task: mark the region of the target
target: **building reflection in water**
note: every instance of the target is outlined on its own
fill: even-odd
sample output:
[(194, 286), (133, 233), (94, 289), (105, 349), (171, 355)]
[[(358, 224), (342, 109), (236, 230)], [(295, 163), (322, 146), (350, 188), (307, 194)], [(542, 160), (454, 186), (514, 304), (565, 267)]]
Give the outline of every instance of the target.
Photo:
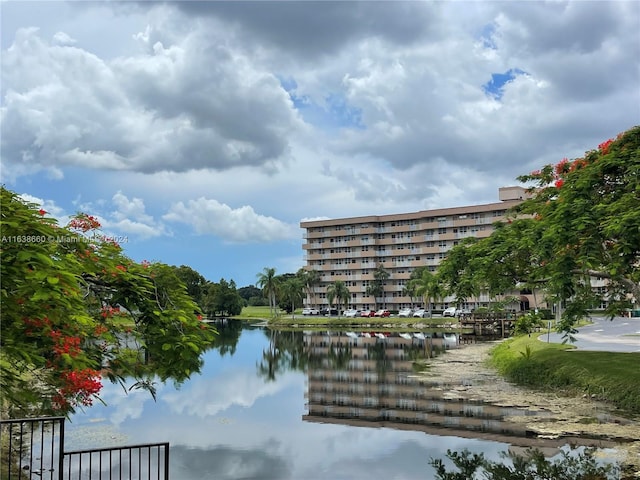
[(571, 438), (541, 438), (528, 431), (525, 425), (505, 420), (508, 416), (541, 414), (536, 412), (495, 405), (479, 400), (471, 401), (455, 395), (454, 388), (458, 386), (429, 381), (428, 376), (416, 375), (416, 364), (447, 349), (457, 347), (456, 336), (439, 334), (389, 334), (338, 332), (305, 332), (303, 338), (305, 351), (316, 359), (308, 370), (306, 399), (308, 413), (302, 417), (304, 421), (367, 427), (378, 427), (422, 431), (429, 434), (481, 439), (507, 443), (515, 447), (534, 447), (552, 452), (556, 449), (567, 444), (607, 447), (615, 446), (615, 442), (599, 439)]

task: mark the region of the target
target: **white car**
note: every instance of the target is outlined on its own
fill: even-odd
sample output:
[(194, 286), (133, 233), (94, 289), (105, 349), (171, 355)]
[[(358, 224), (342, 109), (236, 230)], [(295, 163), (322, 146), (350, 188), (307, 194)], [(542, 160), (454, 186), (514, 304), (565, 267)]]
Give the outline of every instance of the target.
[(305, 315), (319, 315), (319, 310), (314, 308), (305, 308), (302, 310), (302, 314)]
[(409, 308), (405, 308), (405, 309), (400, 310), (398, 314), (398, 317), (411, 317), (413, 314), (413, 310)]
[(348, 309), (343, 312), (343, 314), (345, 317), (352, 318), (358, 317), (360, 313), (360, 311), (355, 309)]
[(445, 317), (455, 317), (456, 315), (456, 311), (457, 311), (456, 307), (449, 307), (443, 311), (442, 316)]
[(426, 314), (426, 310), (424, 309), (418, 309), (413, 313), (413, 317), (415, 317), (424, 318)]

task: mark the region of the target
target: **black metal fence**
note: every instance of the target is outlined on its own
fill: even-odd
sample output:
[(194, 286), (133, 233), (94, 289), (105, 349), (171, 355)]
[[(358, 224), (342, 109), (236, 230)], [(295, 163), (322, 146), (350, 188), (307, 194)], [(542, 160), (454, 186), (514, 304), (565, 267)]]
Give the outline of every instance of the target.
[(0, 421), (0, 480), (33, 480), (37, 479), (62, 480), (169, 480), (169, 443), (158, 443), (69, 451), (64, 450), (65, 430), (65, 417), (44, 417), (7, 420)]

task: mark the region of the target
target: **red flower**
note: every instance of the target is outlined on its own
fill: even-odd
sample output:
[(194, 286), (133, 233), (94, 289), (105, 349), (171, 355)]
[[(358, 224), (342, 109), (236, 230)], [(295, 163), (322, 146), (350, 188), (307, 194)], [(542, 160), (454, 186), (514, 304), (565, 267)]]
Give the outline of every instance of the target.
[(563, 173), (566, 173), (568, 165), (569, 162), (567, 158), (563, 158), (555, 167), (555, 171), (556, 175), (559, 175)]
[(564, 180), (562, 179), (557, 179), (555, 183), (555, 187), (559, 189), (560, 188), (563, 186), (564, 182)]
[(41, 209), (37, 212), (42, 216), (43, 216), (47, 213), (49, 213), (43, 209)]
[(605, 155), (608, 153), (610, 145), (614, 142), (612, 141), (614, 140), (610, 139), (602, 143), (598, 146), (598, 148), (603, 155)]

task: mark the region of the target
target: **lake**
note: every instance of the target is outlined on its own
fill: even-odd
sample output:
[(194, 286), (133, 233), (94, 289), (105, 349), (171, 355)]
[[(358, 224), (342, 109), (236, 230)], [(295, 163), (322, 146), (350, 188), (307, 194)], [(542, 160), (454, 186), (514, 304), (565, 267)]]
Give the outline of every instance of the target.
[(406, 480), (434, 478), (429, 459), (445, 457), (447, 450), (482, 452), (490, 459), (499, 459), (501, 451), (533, 445), (525, 432), (500, 420), (509, 411), (482, 403), (468, 404), (446, 398), (441, 389), (416, 376), (426, 358), (455, 347), (455, 339), (436, 334), (419, 335), (384, 332), (273, 331), (232, 321), (217, 326), (220, 334), (215, 346), (205, 353), (203, 369), (182, 385), (158, 384), (156, 400), (146, 391), (136, 390), (127, 393), (120, 385), (105, 384), (101, 397), (107, 405), (97, 404), (71, 416), (66, 439), (68, 449), (93, 448), (170, 441), (170, 476), (172, 480), (291, 479), (362, 479)]

